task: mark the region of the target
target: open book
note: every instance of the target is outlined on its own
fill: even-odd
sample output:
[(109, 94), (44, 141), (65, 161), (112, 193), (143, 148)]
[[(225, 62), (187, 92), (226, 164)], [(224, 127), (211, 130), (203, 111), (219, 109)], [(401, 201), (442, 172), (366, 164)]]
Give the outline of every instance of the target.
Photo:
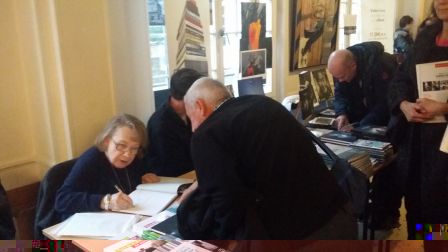
[(178, 195), (178, 190), (179, 186), (185, 184), (194, 182), (192, 179), (180, 178), (164, 177), (160, 177), (161, 181), (156, 183), (150, 183), (142, 184), (138, 185), (136, 190), (129, 194), (133, 201), (134, 207), (123, 210), (117, 210), (120, 212), (131, 213), (135, 214), (151, 216), (155, 215), (163, 210), (171, 204), (175, 200)]
[[(437, 62), (434, 62), (416, 65), (417, 81), (418, 90), (419, 98), (427, 98), (444, 103), (448, 102), (448, 61), (441, 61)], [(435, 123), (446, 122), (444, 115), (440, 115), (429, 121), (426, 121), (426, 123)]]

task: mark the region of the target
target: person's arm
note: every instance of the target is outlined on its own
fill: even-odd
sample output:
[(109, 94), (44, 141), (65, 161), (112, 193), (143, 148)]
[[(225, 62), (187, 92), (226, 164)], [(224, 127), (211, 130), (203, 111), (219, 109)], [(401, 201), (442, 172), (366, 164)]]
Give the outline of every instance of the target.
[(197, 190), (200, 190), (211, 197), (211, 202), (210, 206), (213, 210), (213, 216), (215, 236), (219, 239), (229, 239), (234, 238), (235, 231), (242, 227), (244, 218), (249, 200), (249, 193), (242, 184), (241, 180), (237, 173), (237, 161), (236, 154), (231, 150), (226, 149), (221, 143), (224, 139), (216, 140), (220, 137), (215, 137), (210, 134), (200, 134), (192, 138), (192, 156), (195, 161), (198, 184)]
[(80, 158), (73, 167), (72, 170), (57, 193), (55, 205), (56, 210), (64, 215), (70, 215), (79, 212), (96, 211), (100, 211), (101, 201), (105, 195), (101, 194), (89, 193), (93, 188), (93, 186), (99, 182), (94, 180), (102, 175), (97, 172), (98, 167), (92, 166), (91, 164), (91, 160)]
[(347, 114), (347, 109), (350, 102), (348, 97), (348, 93), (347, 87), (348, 89), (348, 84), (346, 83), (342, 84), (338, 81), (334, 79), (335, 87), (335, 96), (334, 105), (336, 116), (336, 125), (338, 130), (341, 130), (342, 128), (350, 123)]

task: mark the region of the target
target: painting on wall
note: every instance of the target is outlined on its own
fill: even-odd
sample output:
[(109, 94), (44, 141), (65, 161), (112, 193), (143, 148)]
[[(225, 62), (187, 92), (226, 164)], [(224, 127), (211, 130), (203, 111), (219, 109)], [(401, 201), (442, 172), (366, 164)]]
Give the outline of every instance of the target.
[(250, 50), (260, 49), (260, 39), (265, 38), (266, 30), (266, 4), (262, 3), (250, 2), (242, 2), (241, 5), (241, 17), (242, 31), (241, 35), (242, 39), (247, 39), (248, 44), (247, 47)]
[(293, 71), (302, 68), (326, 64), (330, 53), (335, 50), (337, 38), (338, 17), (339, 9), (339, 0), (292, 0), (292, 8), (291, 41), (290, 70)]
[(266, 49), (258, 49), (260, 50), (256, 50), (242, 51), (241, 54), (240, 60), (241, 62), (240, 64), (241, 68), (242, 78), (251, 78), (262, 75), (265, 75), (266, 71)]

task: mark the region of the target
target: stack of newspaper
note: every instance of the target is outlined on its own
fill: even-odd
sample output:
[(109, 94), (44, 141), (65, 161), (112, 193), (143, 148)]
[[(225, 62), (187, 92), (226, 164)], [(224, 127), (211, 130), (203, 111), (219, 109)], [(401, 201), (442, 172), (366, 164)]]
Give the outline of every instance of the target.
[(388, 142), (384, 142), (375, 140), (371, 140), (359, 139), (350, 144), (350, 147), (368, 152), (373, 158), (376, 158), (381, 162), (387, 159), (393, 154), (393, 150), (392, 145)]
[[(373, 167), (368, 153), (364, 151), (352, 148), (348, 146), (344, 146), (328, 143), (325, 145), (331, 150), (339, 157), (348, 161), (351, 166), (359, 170), (368, 176), (372, 175)], [(327, 166), (332, 166), (333, 162), (328, 156), (320, 147), (316, 146), (316, 148), (319, 153), (323, 158)]]

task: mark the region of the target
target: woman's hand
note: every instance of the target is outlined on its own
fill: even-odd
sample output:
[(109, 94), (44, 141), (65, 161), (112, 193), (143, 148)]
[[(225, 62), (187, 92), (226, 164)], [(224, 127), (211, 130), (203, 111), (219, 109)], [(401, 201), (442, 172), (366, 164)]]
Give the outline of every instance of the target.
[(147, 173), (143, 175), (141, 179), (142, 179), (142, 183), (153, 183), (160, 182), (160, 179), (157, 175), (153, 173)]
[(433, 118), (433, 116), (428, 113), (424, 107), (420, 104), (410, 102), (406, 101), (402, 101), (400, 104), (400, 108), (407, 120), (407, 121), (412, 122), (423, 122), (429, 120)]
[(126, 194), (122, 192), (117, 192), (119, 193), (116, 193), (111, 196), (109, 208), (111, 210), (118, 210), (127, 209), (133, 206), (133, 202), (131, 198)]
[(425, 98), (420, 98), (422, 99), (418, 99), (416, 103), (426, 111), (426, 113), (432, 117), (439, 115), (443, 115), (447, 113), (448, 113), (448, 104), (446, 103), (436, 101), (431, 99)]

